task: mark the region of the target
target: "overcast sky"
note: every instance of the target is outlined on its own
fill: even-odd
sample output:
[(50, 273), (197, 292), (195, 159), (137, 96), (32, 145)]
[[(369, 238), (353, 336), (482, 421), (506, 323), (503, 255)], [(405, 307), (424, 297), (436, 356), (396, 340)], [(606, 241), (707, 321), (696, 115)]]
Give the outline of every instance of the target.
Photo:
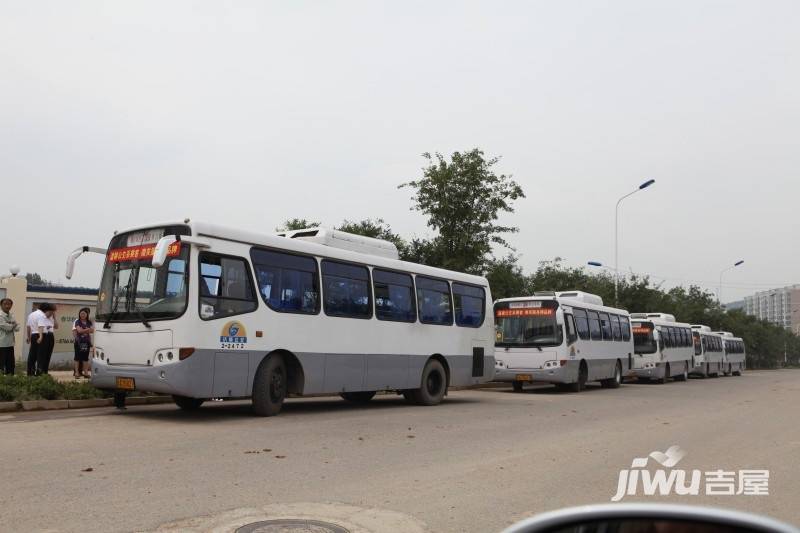
[[(106, 245), (115, 228), (190, 217), (269, 233), (287, 217), (308, 217), (333, 226), (345, 218), (382, 217), (404, 236), (428, 235), (424, 217), (409, 210), (411, 192), (396, 185), (421, 176), (422, 152), (466, 150), (476, 147), (503, 159), (496, 169), (514, 176), (528, 195), (504, 221), (522, 230), (511, 238), (528, 270), (558, 255), (574, 266), (593, 259), (613, 266), (615, 202), (651, 177), (657, 184), (624, 201), (621, 213), (620, 266), (676, 284), (693, 282), (715, 291), (720, 270), (742, 258), (745, 264), (726, 273), (723, 301), (800, 280), (797, 239), (800, 180), (800, 1), (640, 1), (608, 2), (211, 2), (0, 2), (0, 178), (4, 224), (0, 239), (0, 271), (14, 263), (62, 283), (65, 257), (76, 245)], [(102, 260), (82, 258), (74, 282), (97, 287)]]

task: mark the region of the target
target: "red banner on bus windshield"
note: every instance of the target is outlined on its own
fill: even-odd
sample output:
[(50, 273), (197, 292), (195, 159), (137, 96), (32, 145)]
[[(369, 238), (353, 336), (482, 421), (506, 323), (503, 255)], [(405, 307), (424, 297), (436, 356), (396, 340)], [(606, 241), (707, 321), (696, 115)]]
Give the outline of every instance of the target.
[(513, 317), (538, 316), (549, 316), (555, 314), (555, 309), (543, 308), (519, 308), (515, 309), (497, 309), (495, 313), (496, 318)]
[[(152, 259), (155, 253), (156, 244), (148, 244), (144, 245), (113, 249), (109, 251), (107, 255), (108, 261), (112, 263), (139, 260), (148, 260)], [(176, 242), (169, 246), (167, 257), (173, 257), (179, 255), (180, 251), (180, 242)]]

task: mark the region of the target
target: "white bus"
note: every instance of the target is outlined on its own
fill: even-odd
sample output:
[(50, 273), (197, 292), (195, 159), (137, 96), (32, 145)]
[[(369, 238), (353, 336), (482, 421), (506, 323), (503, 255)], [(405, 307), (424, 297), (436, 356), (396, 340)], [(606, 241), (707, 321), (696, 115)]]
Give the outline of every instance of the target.
[(722, 370), (723, 358), (723, 344), (721, 336), (712, 332), (710, 326), (700, 325), (692, 325), (693, 340), (695, 357), (694, 358), (694, 366), (689, 375), (695, 375), (703, 377), (717, 377)]
[(547, 382), (575, 392), (582, 390), (588, 381), (599, 381), (604, 387), (615, 388), (620, 386), (623, 376), (628, 375), (634, 350), (628, 312), (605, 306), (599, 296), (577, 291), (555, 293), (535, 293), (534, 296), (502, 299), (495, 302), (494, 311), (496, 332), (495, 353), (495, 381), (510, 382), (518, 393), (527, 382)]
[(630, 315), (636, 356), (634, 357), (633, 372), (639, 380), (646, 381), (653, 380), (663, 384), (671, 377), (678, 381), (687, 381), (690, 369), (694, 367), (694, 354), (691, 324), (676, 322), (674, 315), (662, 313), (633, 313)]
[(448, 386), (477, 384), (491, 380), (494, 372), (493, 326), (490, 290), (486, 278), (400, 261), (393, 243), (320, 228), (276, 234), (258, 234), (187, 220), (183, 222), (144, 226), (115, 233), (107, 249), (82, 246), (68, 258), (67, 277), (71, 276), (76, 258), (85, 251), (106, 254), (97, 308), (92, 384), (102, 389), (151, 391), (173, 395), (176, 404), (183, 409), (195, 409), (207, 399), (251, 398), (256, 415), (276, 415), (287, 395), (339, 394), (348, 401), (367, 402), (379, 390), (399, 391), (411, 403), (433, 405), (443, 400)]
[(726, 376), (731, 375), (740, 376), (745, 367), (746, 357), (745, 345), (742, 338), (735, 337), (733, 333), (725, 331), (719, 331), (714, 332), (722, 336), (724, 353), (723, 358), (723, 374)]

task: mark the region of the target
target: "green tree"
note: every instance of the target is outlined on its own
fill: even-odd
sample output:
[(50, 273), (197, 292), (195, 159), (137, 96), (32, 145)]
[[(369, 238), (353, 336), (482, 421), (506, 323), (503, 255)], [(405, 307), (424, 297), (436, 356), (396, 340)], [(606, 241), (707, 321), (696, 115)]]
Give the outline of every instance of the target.
[(319, 222), (308, 221), (307, 219), (301, 218), (293, 218), (288, 220), (287, 220), (280, 226), (276, 228), (277, 232), (291, 231), (308, 228), (317, 227), (321, 225)]
[(397, 234), (393, 232), (391, 228), (382, 218), (372, 219), (368, 218), (357, 222), (350, 221), (346, 219), (335, 229), (353, 234), (385, 240), (393, 243), (397, 248), (401, 259), (407, 259), (409, 244), (401, 237)]
[(39, 274), (34, 272), (30, 272), (25, 274), (25, 276), (29, 285), (40, 286), (50, 286), (54, 284), (44, 278)]
[(439, 234), (430, 241), (418, 240), (416, 246), (412, 240), (412, 249), (416, 249), (416, 255), (428, 264), (462, 272), (481, 273), (486, 271), (492, 260), (492, 245), (498, 245), (510, 248), (503, 235), (518, 232), (518, 227), (497, 224), (500, 214), (514, 212), (512, 201), (525, 197), (522, 188), (509, 176), (496, 174), (493, 169), (500, 158), (485, 158), (482, 150), (476, 148), (467, 152), (454, 152), (448, 162), (441, 154), (424, 153), (423, 157), (429, 162), (421, 179), (402, 184), (399, 188), (408, 187), (415, 189), (413, 209), (420, 211), (428, 216), (427, 225)]
[(505, 257), (498, 260), (494, 260), (489, 264), (486, 275), (490, 286), (492, 297), (495, 299), (529, 295), (533, 294), (533, 288), (530, 278), (524, 274), (523, 270), (518, 263), (518, 259), (514, 254), (510, 254)]

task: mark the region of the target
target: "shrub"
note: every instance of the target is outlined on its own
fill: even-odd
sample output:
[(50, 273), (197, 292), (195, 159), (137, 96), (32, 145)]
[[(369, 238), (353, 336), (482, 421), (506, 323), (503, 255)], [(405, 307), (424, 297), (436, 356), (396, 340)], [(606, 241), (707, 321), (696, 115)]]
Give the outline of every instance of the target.
[(71, 382), (64, 384), (63, 398), (73, 400), (88, 399), (101, 398), (105, 396), (104, 392), (88, 383), (82, 382)]
[(54, 379), (49, 375), (42, 375), (28, 379), (27, 391), (32, 397), (28, 399), (40, 399), (53, 400), (63, 397), (64, 385)]

